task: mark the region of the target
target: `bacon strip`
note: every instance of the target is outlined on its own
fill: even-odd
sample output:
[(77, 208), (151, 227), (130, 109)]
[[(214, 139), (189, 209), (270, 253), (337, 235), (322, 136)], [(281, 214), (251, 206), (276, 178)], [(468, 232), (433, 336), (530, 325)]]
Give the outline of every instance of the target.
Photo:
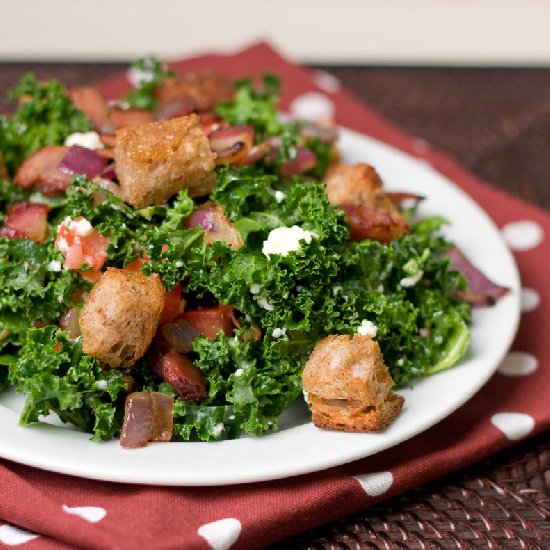
[(350, 226), (351, 230), (350, 240), (359, 241), (368, 239), (386, 243), (408, 232), (410, 228), (399, 214), (394, 214), (384, 211), (371, 209), (364, 206), (353, 204), (342, 204), (340, 208), (342, 209)]
[(47, 231), (47, 215), (50, 209), (46, 205), (27, 202), (17, 202), (11, 205), (4, 220), (2, 229), (0, 231), (0, 236), (4, 236), (13, 239), (26, 238), (38, 242), (42, 242), (45, 240)]

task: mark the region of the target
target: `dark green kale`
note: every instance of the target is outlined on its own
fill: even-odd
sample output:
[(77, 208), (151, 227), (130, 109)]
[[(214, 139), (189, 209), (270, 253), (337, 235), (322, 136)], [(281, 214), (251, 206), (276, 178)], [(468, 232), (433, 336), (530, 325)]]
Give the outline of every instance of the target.
[(89, 130), (91, 126), (90, 122), (84, 114), (74, 106), (71, 100), (67, 97), (65, 88), (59, 81), (51, 80), (45, 83), (39, 83), (35, 77), (29, 74), (23, 77), (21, 81), (12, 91), (9, 96), (12, 100), (20, 99), (21, 101), (13, 117), (0, 116), (0, 150), (9, 174), (13, 176), (18, 167), (26, 158), (39, 149), (47, 145), (55, 145), (62, 144), (67, 136), (75, 132), (81, 132)]
[(94, 434), (92, 440), (109, 440), (119, 435), (122, 421), (123, 397), (127, 389), (123, 374), (117, 369), (102, 370), (98, 360), (84, 354), (79, 340), (70, 340), (68, 334), (52, 326), (27, 331), (17, 362), (10, 365), (9, 378), (10, 382), (15, 385), (18, 392), (26, 396), (26, 402), (19, 421), (23, 425), (38, 421), (40, 417), (55, 412), (62, 421), (71, 423), (83, 430)]
[(151, 56), (136, 60), (132, 65), (132, 69), (139, 71), (142, 75), (142, 79), (139, 85), (127, 95), (123, 101), (131, 108), (138, 108), (150, 111), (154, 110), (157, 104), (155, 96), (155, 91), (159, 83), (166, 79), (174, 76), (175, 74), (172, 70), (166, 69), (165, 65), (156, 57)]

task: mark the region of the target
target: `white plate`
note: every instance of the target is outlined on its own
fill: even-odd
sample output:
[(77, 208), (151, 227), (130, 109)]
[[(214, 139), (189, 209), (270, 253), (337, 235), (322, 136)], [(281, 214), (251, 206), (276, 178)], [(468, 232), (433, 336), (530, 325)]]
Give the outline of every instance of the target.
[(403, 410), (396, 420), (383, 434), (363, 434), (323, 431), (312, 426), (305, 404), (296, 402), (284, 415), (278, 432), (258, 437), (210, 443), (156, 443), (142, 449), (124, 451), (117, 441), (106, 443), (92, 443), (87, 434), (45, 422), (25, 427), (18, 427), (18, 415), (23, 399), (11, 392), (0, 395), (0, 456), (22, 463), (57, 472), (108, 481), (187, 486), (234, 484), (281, 478), (320, 470), (368, 456), (398, 444), (435, 424), (467, 401), (490, 377), (508, 349), (516, 332), (519, 316), (519, 276), (512, 256), (494, 225), (480, 207), (446, 178), (432, 169), (425, 161), (414, 159), (395, 149), (365, 136), (344, 129), (340, 141), (344, 162), (366, 161), (376, 166), (388, 189), (416, 192), (427, 197), (420, 209), (420, 215), (441, 214), (453, 222), (447, 234), (487, 276), (513, 290), (493, 307), (475, 311), (470, 350), (465, 358), (454, 368), (414, 383), (414, 388), (401, 391), (406, 400)]

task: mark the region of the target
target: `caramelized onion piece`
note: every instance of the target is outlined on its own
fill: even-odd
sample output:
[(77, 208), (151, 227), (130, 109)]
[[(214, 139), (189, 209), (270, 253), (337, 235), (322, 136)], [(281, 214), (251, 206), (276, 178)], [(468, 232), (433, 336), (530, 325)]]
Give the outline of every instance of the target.
[(332, 144), (337, 140), (338, 136), (338, 129), (334, 126), (324, 126), (311, 122), (303, 122), (301, 129), (301, 135), (306, 139), (319, 139), (322, 143)]
[(160, 330), (161, 334), (172, 348), (178, 352), (183, 353), (189, 353), (193, 351), (193, 343), (198, 334), (198, 333), (189, 322), (184, 319), (179, 319), (171, 323), (166, 323), (160, 326)]
[(70, 338), (74, 339), (78, 338), (81, 334), (79, 322), (80, 309), (75, 307), (67, 310), (61, 317), (59, 321), (59, 325), (62, 330), (68, 332)]
[(125, 448), (136, 448), (146, 446), (149, 441), (170, 441), (173, 430), (173, 398), (166, 394), (158, 392), (135, 392), (128, 395), (126, 399), (124, 420), (120, 440), (121, 446)]
[(500, 286), (494, 283), (489, 279), (469, 261), (467, 257), (454, 245), (446, 254), (449, 260), (451, 268), (459, 272), (466, 278), (468, 285), (466, 292), (461, 295), (461, 298), (473, 305), (475, 307), (491, 306), (495, 304), (498, 299), (510, 291), (508, 288)]
[(317, 160), (314, 154), (310, 149), (303, 147), (297, 147), (297, 154), (295, 158), (288, 160), (281, 165), (280, 170), (282, 176), (287, 177), (294, 175), (301, 174), (313, 168), (316, 164)]
[(248, 125), (240, 125), (230, 127), (217, 129), (211, 132), (208, 136), (211, 148), (217, 155), (216, 163), (229, 163), (227, 164), (237, 163), (243, 160), (247, 157), (249, 151), (253, 144), (254, 136), (254, 131), (252, 127)]

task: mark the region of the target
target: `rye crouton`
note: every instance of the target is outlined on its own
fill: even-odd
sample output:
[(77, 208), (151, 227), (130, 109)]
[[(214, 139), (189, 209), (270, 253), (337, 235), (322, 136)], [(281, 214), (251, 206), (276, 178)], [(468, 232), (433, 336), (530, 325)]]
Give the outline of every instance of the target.
[(210, 148), (208, 138), (203, 132), (197, 115), (192, 115), (119, 129), (116, 133), (115, 159), (122, 198), (136, 209), (162, 203), (181, 189), (187, 188), (191, 197), (206, 195), (215, 185), (215, 155)]
[(311, 407), (313, 424), (320, 428), (353, 432), (378, 431), (385, 429), (396, 417), (403, 405), (404, 398), (390, 391), (394, 383), (384, 362), (378, 343), (372, 340), (370, 336), (355, 334), (351, 339), (348, 335), (329, 336), (317, 343), (307, 362), (302, 375), (304, 394)]
[(357, 163), (352, 165), (339, 164), (329, 167), (323, 181), (326, 185), (326, 193), (331, 204), (340, 205), (346, 203), (355, 204), (371, 208), (376, 209), (377, 205), (377, 198), (381, 191), (382, 185), (382, 181), (375, 169), (367, 163)]
[(165, 289), (157, 273), (147, 277), (141, 273), (112, 268), (108, 268), (95, 285), (87, 297), (81, 312), (79, 321), (82, 338), (83, 351), (111, 367), (129, 367), (145, 354), (155, 334), (164, 304)]

